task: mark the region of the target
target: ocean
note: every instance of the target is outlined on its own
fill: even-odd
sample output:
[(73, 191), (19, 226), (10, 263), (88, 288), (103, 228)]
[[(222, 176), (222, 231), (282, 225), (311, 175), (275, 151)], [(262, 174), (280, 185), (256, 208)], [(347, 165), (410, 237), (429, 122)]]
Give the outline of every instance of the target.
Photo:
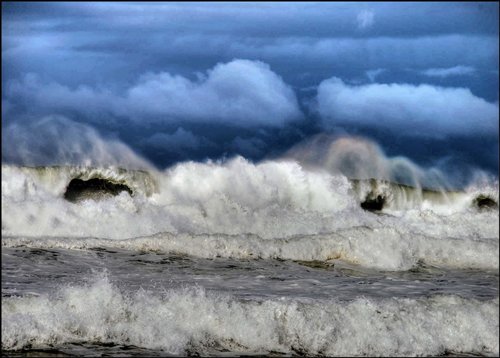
[(498, 180), (476, 181), (462, 188), (435, 188), (383, 179), (357, 178), (305, 166), (293, 159), (266, 160), (257, 164), (237, 156), (223, 161), (183, 162), (165, 170), (86, 165), (28, 167), (2, 163), (2, 355), (11, 357), (54, 356), (254, 356), (499, 356), (499, 241)]

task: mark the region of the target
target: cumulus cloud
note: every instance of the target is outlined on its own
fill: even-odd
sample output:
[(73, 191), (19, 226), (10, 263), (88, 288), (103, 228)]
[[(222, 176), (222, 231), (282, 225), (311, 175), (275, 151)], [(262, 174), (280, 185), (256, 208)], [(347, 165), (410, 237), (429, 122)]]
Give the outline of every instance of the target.
[(472, 75), (476, 73), (476, 68), (469, 66), (464, 66), (460, 65), (455, 67), (447, 68), (431, 68), (420, 72), (420, 74), (431, 77), (438, 77), (443, 78), (453, 76), (465, 76)]
[(297, 100), (293, 91), (278, 75), (271, 71), (270, 66), (260, 61), (234, 60), (228, 63), (216, 65), (212, 70), (208, 71), (207, 77), (198, 81), (192, 81), (181, 76), (174, 76), (168, 73), (149, 74), (142, 77), (139, 84), (128, 90), (127, 101), (132, 111), (138, 113), (142, 112), (156, 117), (163, 116), (171, 116), (194, 120), (219, 119), (232, 124), (247, 126), (262, 125), (281, 126), (287, 121), (301, 116)]
[(43, 83), (38, 76), (31, 74), (20, 80), (10, 81), (6, 91), (8, 98), (26, 102), (33, 108), (38, 108), (51, 113), (64, 113), (73, 112), (97, 119), (103, 114), (109, 113), (116, 116), (123, 116), (139, 122), (170, 122), (179, 121), (202, 122), (219, 122), (245, 127), (264, 126), (279, 127), (288, 122), (302, 117), (295, 94), (287, 84), (262, 61), (234, 60), (228, 63), (219, 63), (204, 76), (199, 74), (197, 80), (191, 80), (185, 77), (164, 72), (144, 74), (136, 84), (120, 94), (106, 88), (94, 88), (87, 86), (80, 86), (75, 89), (53, 82)]
[(440, 138), (448, 136), (498, 136), (498, 103), (490, 103), (481, 98), (474, 96), (467, 88), (447, 88), (428, 85), (390, 84), (372, 84), (357, 86), (352, 86), (345, 83), (339, 78), (334, 77), (322, 82), (318, 88), (317, 101), (318, 109), (324, 127), (331, 128), (338, 126), (351, 126), (375, 128), (385, 128), (401, 136), (414, 136)]

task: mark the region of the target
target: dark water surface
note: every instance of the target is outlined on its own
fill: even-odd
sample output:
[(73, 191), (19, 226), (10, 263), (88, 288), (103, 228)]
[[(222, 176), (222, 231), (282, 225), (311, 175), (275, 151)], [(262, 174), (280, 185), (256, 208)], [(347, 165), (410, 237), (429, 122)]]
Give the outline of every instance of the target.
[(328, 299), (334, 297), (340, 300), (348, 300), (361, 296), (380, 298), (389, 297), (406, 297), (411, 298), (441, 294), (453, 294), (465, 298), (484, 300), (498, 297), (499, 279), (498, 271), (441, 268), (422, 265), (410, 271), (379, 271), (364, 268), (337, 260), (322, 262), (318, 261), (258, 260), (248, 260), (221, 258), (209, 259), (179, 255), (109, 249), (80, 250), (16, 248), (2, 248), (2, 296), (36, 295), (52, 291), (65, 284), (80, 284), (84, 275), (106, 271), (113, 283), (126, 290), (136, 290), (141, 288), (149, 290), (172, 288), (188, 285), (199, 285), (206, 289), (226, 292), (239, 298), (266, 298), (289, 296), (297, 298)]

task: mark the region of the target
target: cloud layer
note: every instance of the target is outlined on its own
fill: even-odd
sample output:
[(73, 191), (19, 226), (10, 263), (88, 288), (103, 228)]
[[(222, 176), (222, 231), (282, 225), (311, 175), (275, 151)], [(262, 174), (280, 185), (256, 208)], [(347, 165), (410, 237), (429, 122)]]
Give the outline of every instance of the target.
[(164, 150), (176, 153), (182, 153), (196, 150), (203, 146), (208, 147), (213, 147), (216, 145), (203, 137), (198, 137), (188, 130), (179, 127), (173, 134), (161, 133), (156, 133), (144, 141), (144, 144), (157, 150)]
[(25, 106), (40, 109), (46, 113), (61, 113), (76, 112), (97, 120), (105, 114), (129, 118), (133, 121), (159, 123), (176, 121), (225, 123), (240, 127), (266, 126), (271, 127), (282, 127), (285, 123), (302, 117), (294, 91), (266, 64), (259, 61), (235, 60), (218, 64), (206, 74), (198, 74), (198, 79), (192, 80), (185, 77), (164, 72), (158, 73), (149, 73), (142, 76), (137, 83), (121, 95), (107, 88), (94, 88), (87, 86), (80, 86), (75, 89), (54, 82), (44, 83), (38, 76), (31, 74), (24, 77), (21, 81), (17, 80), (11, 81), (7, 86), (6, 94), (11, 101), (23, 102)]
[(475, 96), (466, 88), (446, 88), (428, 85), (388, 84), (372, 84), (356, 86), (352, 86), (345, 83), (339, 78), (334, 77), (324, 81), (319, 85), (317, 98), (318, 110), (324, 126), (331, 129), (337, 126), (358, 126), (376, 128), (383, 128), (402, 136), (413, 136), (442, 138), (449, 136), (498, 136), (498, 103), (491, 103)]
[[(73, 87), (83, 84), (94, 86), (97, 82), (128, 86), (146, 71), (159, 72), (163, 71), (184, 76), (212, 67), (219, 62), (226, 63), (235, 58), (244, 58), (266, 62), (289, 83), (306, 88), (334, 74), (345, 79), (359, 75), (370, 69), (385, 68), (392, 73), (407, 68), (422, 70), (430, 68), (450, 68), (461, 65), (474, 67), (485, 71), (498, 69), (498, 3), (318, 3), (230, 3), (214, 7), (210, 4), (196, 3), (185, 4), (173, 3), (140, 4), (136, 3), (11, 3), (2, 6), (2, 61), (4, 78), (11, 79), (28, 72), (44, 73), (59, 83)], [(486, 85), (484, 80), (465, 84), (475, 93), (485, 94), (491, 98), (497, 95), (497, 82), (491, 87)]]
[(475, 68), (470, 66), (464, 66), (460, 65), (449, 68), (432, 68), (422, 71), (421, 70), (421, 74), (431, 77), (438, 77), (443, 78), (453, 76), (466, 76), (475, 74), (477, 72)]
[[(92, 126), (98, 134), (119, 138), (161, 167), (183, 160), (215, 159), (240, 153), (253, 160), (276, 156), (300, 141), (321, 132), (338, 132), (363, 135), (378, 141), (388, 154), (428, 160), (450, 157), (449, 163), (472, 163), (498, 170), (498, 114), (498, 100), (499, 16), (497, 3), (227, 3), (216, 6), (200, 3), (9, 3), (2, 4), (2, 129), (23, 122), (34, 125), (43, 118), (60, 115), (82, 124)], [(333, 76), (343, 80), (335, 84), (325, 80)]]

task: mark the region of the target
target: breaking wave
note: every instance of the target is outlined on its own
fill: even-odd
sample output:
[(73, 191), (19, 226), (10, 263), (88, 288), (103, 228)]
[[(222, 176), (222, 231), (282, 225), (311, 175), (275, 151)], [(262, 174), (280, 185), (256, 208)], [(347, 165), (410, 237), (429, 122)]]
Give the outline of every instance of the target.
[(165, 351), (169, 354), (187, 354), (193, 351), (203, 355), (227, 351), (245, 353), (270, 353), (335, 356), (357, 355), (374, 356), (407, 356), (440, 355), (451, 351), (498, 355), (499, 350), (498, 341), (498, 298), (488, 301), (461, 298), (453, 295), (414, 299), (396, 298), (377, 300), (358, 297), (350, 301), (298, 299), (294, 298), (250, 300), (239, 300), (228, 295), (209, 291), (196, 287), (166, 290), (163, 294), (146, 291), (124, 292), (110, 282), (106, 275), (101, 275), (80, 286), (67, 286), (50, 295), (2, 298), (2, 349), (45, 348), (71, 343), (105, 344), (109, 342)]
[(80, 248), (98, 245), (114, 246), (178, 252), (201, 256), (284, 258), (303, 260), (325, 260), (337, 258), (380, 269), (401, 270), (410, 268), (418, 261), (462, 267), (498, 268), (498, 185), (494, 183), (471, 186), (461, 191), (426, 189), (379, 180), (352, 180), (341, 174), (306, 169), (294, 160), (268, 161), (255, 164), (238, 157), (223, 163), (215, 162), (200, 163), (186, 162), (164, 171), (128, 170), (117, 167), (92, 167), (72, 166), (35, 168), (2, 165), (2, 246), (24, 245)]
[(317, 261), (342, 260), (368, 267), (383, 270), (409, 270), (423, 263), (433, 265), (458, 268), (499, 269), (499, 249), (498, 240), (490, 239), (439, 238), (421, 235), (405, 234), (391, 228), (372, 229), (367, 226), (341, 230), (330, 234), (321, 234), (283, 238), (264, 239), (254, 234), (237, 235), (217, 234), (181, 234), (161, 233), (149, 236), (130, 239), (119, 240), (88, 238), (73, 238), (43, 237), (33, 238), (4, 236), (3, 245), (8, 247), (55, 248), (71, 249), (118, 248), (145, 252), (149, 251), (190, 255), (198, 257), (209, 258), (219, 257), (245, 259), (284, 259), (304, 261)]

